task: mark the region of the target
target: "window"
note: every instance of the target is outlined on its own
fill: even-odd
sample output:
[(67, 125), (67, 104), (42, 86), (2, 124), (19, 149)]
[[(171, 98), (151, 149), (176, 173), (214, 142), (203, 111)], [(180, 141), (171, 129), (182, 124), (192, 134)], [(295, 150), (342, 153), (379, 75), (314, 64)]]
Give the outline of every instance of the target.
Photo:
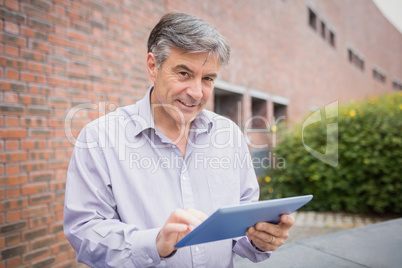
[(326, 27), (324, 22), (322, 20), (321, 23), (321, 35), (325, 40), (326, 36)]
[(242, 103), (243, 95), (228, 91), (217, 88), (215, 88), (214, 93), (214, 110), (216, 113), (229, 118), (230, 119), (240, 126), (241, 122), (240, 122), (242, 117), (241, 113), (242, 109)]
[(348, 54), (349, 62), (351, 62), (352, 64), (353, 60), (353, 54), (351, 50), (349, 48), (348, 50)]
[(252, 102), (251, 106), (252, 110), (252, 118), (253, 116), (252, 124), (252, 128), (255, 129), (263, 129), (267, 128), (267, 102), (266, 100), (252, 97)]
[(335, 47), (335, 35), (333, 30), (330, 30), (331, 27), (327, 27), (328, 23), (323, 19), (319, 18), (315, 12), (313, 12), (309, 7), (308, 9), (308, 22), (310, 27), (319, 34), (324, 40), (328, 40), (328, 43), (333, 47)]
[(398, 80), (393, 80), (393, 89), (396, 90), (402, 90), (402, 82), (396, 81)]
[(387, 82), (386, 81), (386, 77), (384, 73), (375, 68), (373, 68), (373, 77), (374, 79), (379, 81), (383, 83)]
[(281, 118), (282, 120), (279, 121), (284, 121), (286, 119), (287, 111), (287, 106), (283, 104), (275, 103), (274, 102), (273, 112), (275, 120), (277, 120)]
[(329, 33), (329, 41), (331, 45), (331, 46), (335, 47), (335, 35), (331, 30)]
[(314, 29), (315, 31), (317, 27), (317, 17), (315, 13), (310, 9), (308, 9), (309, 15), (309, 23), (310, 27)]
[(349, 62), (350, 62), (357, 67), (362, 70), (364, 70), (364, 61), (361, 56), (359, 56), (356, 52), (349, 48), (348, 51), (348, 56)]

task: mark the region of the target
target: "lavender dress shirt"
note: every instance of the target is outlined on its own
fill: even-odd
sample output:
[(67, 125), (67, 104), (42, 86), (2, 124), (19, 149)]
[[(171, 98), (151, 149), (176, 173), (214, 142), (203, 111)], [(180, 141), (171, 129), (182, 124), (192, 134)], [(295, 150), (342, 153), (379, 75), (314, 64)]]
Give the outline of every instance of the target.
[(193, 122), (184, 159), (176, 145), (154, 126), (150, 104), (151, 87), (144, 98), (135, 104), (121, 108), (88, 124), (79, 135), (73, 152), (68, 170), (66, 189), (64, 215), (64, 232), (76, 252), (77, 260), (93, 267), (232, 267), (235, 253), (256, 262), (269, 258), (271, 252), (260, 252), (253, 247), (247, 237), (225, 240), (181, 248), (170, 258), (160, 258), (156, 248), (156, 236), (169, 216), (175, 209), (192, 207), (209, 215), (221, 206), (246, 202), (256, 201), (260, 193), (248, 149), (241, 132), (232, 121), (204, 109)]

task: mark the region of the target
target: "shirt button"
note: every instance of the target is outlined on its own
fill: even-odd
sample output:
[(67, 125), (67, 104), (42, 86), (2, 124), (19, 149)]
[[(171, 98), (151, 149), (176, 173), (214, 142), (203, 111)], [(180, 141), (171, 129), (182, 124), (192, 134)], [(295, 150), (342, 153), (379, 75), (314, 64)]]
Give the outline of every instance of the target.
[(186, 176), (182, 176), (182, 180), (185, 180), (183, 181), (187, 180), (187, 177)]
[(195, 248), (196, 252), (199, 252), (199, 247), (198, 246)]
[(172, 147), (173, 149), (177, 147), (175, 145), (171, 145), (171, 149)]
[(150, 258), (148, 258), (147, 262), (148, 260), (148, 264), (149, 262), (150, 264), (154, 261)]

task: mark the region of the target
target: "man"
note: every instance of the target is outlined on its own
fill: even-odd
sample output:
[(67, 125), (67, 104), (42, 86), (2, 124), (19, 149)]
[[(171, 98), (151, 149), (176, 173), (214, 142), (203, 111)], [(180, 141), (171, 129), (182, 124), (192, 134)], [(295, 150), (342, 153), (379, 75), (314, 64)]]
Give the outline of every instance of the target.
[(153, 84), (143, 99), (132, 105), (121, 108), (88, 124), (80, 133), (69, 165), (66, 189), (64, 220), (65, 233), (76, 252), (78, 260), (94, 267), (232, 267), (235, 254), (246, 257), (255, 262), (267, 259), (272, 251), (284, 243), (294, 219), (290, 215), (282, 216), (280, 224), (259, 223), (249, 229), (244, 237), (174, 249), (175, 244), (221, 206), (259, 200), (259, 189), (246, 144), (238, 127), (229, 120), (203, 109), (211, 94), (220, 68), (228, 62), (230, 51), (226, 42), (219, 32), (204, 21), (186, 14), (177, 13), (164, 16), (151, 32), (148, 42), (147, 69)]

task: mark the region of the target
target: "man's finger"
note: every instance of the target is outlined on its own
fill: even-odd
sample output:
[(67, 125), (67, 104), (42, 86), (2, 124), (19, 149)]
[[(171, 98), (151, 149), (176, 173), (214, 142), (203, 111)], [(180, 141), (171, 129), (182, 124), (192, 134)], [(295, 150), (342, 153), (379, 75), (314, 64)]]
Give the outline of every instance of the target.
[(182, 209), (176, 209), (171, 215), (169, 218), (168, 222), (175, 223), (183, 223), (189, 225), (198, 226), (202, 222), (199, 218), (195, 216), (191, 213)]
[(290, 228), (294, 225), (295, 221), (296, 220), (292, 217), (294, 216), (288, 215), (283, 215), (282, 214), (281, 219), (278, 225), (282, 227), (280, 228), (285, 228), (289, 229)]
[(208, 217), (209, 216), (204, 213), (200, 211), (193, 208), (188, 208), (184, 210), (188, 212), (200, 220), (201, 222), (206, 220)]
[(255, 228), (259, 231), (268, 233), (276, 237), (282, 236), (281, 235), (282, 231), (279, 225), (267, 223), (265, 222), (261, 222), (256, 224)]

